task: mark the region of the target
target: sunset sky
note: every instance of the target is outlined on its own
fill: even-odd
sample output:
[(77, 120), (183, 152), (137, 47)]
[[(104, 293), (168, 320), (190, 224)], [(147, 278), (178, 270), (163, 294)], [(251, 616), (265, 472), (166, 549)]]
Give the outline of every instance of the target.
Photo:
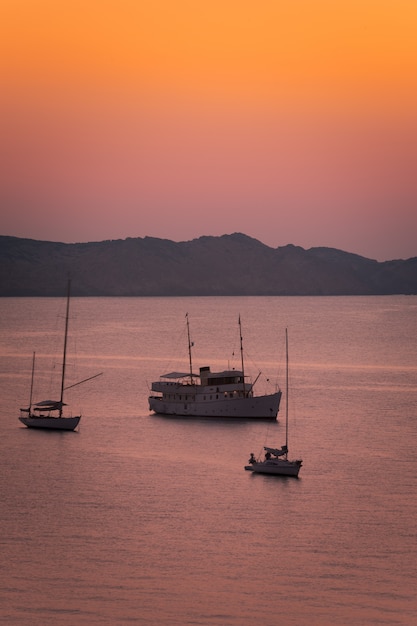
[(54, 241), (75, 242), (149, 236), (185, 241), (201, 236), (242, 232), (274, 248), (291, 243), (305, 247), (330, 246), (379, 260), (417, 257), (417, 0), (0, 0), (0, 234)]

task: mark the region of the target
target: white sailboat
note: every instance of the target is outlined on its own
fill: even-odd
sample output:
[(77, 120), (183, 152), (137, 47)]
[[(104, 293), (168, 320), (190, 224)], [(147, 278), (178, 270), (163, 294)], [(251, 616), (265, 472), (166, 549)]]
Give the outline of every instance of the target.
[(192, 357), (191, 350), (193, 343), (190, 339), (188, 313), (186, 317), (187, 325), (189, 361), (189, 371), (184, 373), (180, 372), (172, 372), (161, 376), (160, 380), (152, 383), (151, 388), (152, 393), (148, 398), (150, 410), (158, 414), (186, 417), (220, 418), (271, 419), (276, 419), (281, 399), (281, 390), (277, 389), (273, 393), (257, 396), (254, 392), (254, 384), (246, 380), (244, 369), (243, 346), (241, 323), (239, 316), (241, 366), (241, 370), (230, 369), (218, 372), (212, 372), (209, 366), (201, 367), (198, 374), (193, 372)]
[(263, 460), (255, 458), (254, 453), (250, 454), (249, 464), (245, 466), (245, 470), (257, 473), (274, 475), (298, 477), (299, 472), (302, 465), (302, 460), (288, 460), (288, 391), (289, 387), (288, 380), (289, 365), (288, 352), (288, 332), (286, 328), (286, 437), (285, 444), (280, 448), (276, 448), (264, 447), (265, 455)]
[[(28, 408), (20, 409), (21, 413), (19, 420), (26, 426), (30, 428), (34, 428), (54, 430), (63, 430), (72, 431), (76, 429), (81, 419), (81, 415), (75, 416), (63, 416), (64, 398), (64, 391), (70, 387), (65, 387), (66, 364), (68, 329), (69, 319), (70, 291), (71, 281), (68, 279), (64, 341), (63, 360), (62, 367), (60, 396), (60, 400), (45, 400), (32, 405), (32, 400), (35, 365), (35, 353), (33, 353), (31, 385), (30, 399)], [(77, 385), (102, 374), (98, 374), (75, 384)]]

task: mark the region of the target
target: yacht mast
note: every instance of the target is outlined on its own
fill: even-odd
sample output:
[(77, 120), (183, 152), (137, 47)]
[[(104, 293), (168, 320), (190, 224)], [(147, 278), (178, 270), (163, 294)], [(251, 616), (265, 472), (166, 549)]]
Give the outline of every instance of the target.
[(28, 415), (30, 418), (31, 414), (32, 404), (33, 388), (34, 380), (35, 360), (35, 352), (33, 352), (32, 365), (31, 383), (30, 394), (29, 406)]
[(193, 380), (192, 363), (192, 353), (191, 349), (193, 344), (191, 341), (190, 337), (190, 333), (189, 322), (188, 313), (186, 313), (187, 334), (188, 338), (188, 344), (189, 362), (190, 380), (191, 384), (193, 384)]
[(64, 344), (63, 357), (62, 371), (61, 386), (60, 405), (59, 412), (59, 417), (62, 417), (63, 407), (64, 388), (65, 380), (66, 360), (67, 344), (69, 313), (70, 296), (71, 280), (68, 278), (67, 293), (66, 315), (65, 326)]
[(244, 396), (246, 396), (245, 383), (244, 362), (243, 351), (243, 341), (242, 334), (241, 319), (239, 314), (239, 323), (240, 339), (240, 343), (241, 363), (242, 372), (243, 388), (243, 392)]
[(285, 458), (287, 458), (288, 448), (288, 401), (289, 379), (289, 366), (288, 343), (288, 330), (287, 327), (285, 331), (286, 345), (286, 445), (286, 451)]

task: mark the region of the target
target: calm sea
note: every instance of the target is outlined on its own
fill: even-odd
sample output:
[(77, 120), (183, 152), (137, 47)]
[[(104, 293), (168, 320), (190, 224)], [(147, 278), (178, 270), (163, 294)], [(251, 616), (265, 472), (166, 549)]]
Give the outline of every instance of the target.
[[(18, 422), (19, 407), (29, 404), (32, 352), (36, 351), (35, 400), (54, 398), (58, 393), (65, 301), (58, 298), (0, 299), (0, 374), (1, 396), (0, 622), (10, 625), (97, 625), (134, 624), (169, 626), (269, 626), (406, 625), (417, 624), (417, 439), (417, 297), (249, 298), (74, 298), (71, 303), (68, 384), (103, 371), (102, 376), (68, 391), (66, 399), (74, 412), (82, 411), (79, 433), (30, 431)], [(259, 453), (263, 446), (284, 444), (284, 400), (278, 423), (230, 422), (164, 418), (148, 414), (148, 385), (162, 373), (188, 367), (185, 313), (189, 313), (196, 369), (207, 364), (214, 368), (239, 367), (238, 315), (241, 315), (247, 374), (261, 375), (256, 385), (259, 392), (285, 383), (285, 326), (289, 333), (290, 359), (290, 455), (304, 460), (299, 479), (253, 475), (243, 470), (251, 452)]]

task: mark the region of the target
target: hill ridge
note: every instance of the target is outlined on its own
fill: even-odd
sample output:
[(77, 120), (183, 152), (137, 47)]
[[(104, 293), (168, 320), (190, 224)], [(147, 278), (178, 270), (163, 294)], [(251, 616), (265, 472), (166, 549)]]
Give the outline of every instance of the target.
[(353, 253), (326, 247), (303, 248), (293, 244), (272, 248), (242, 232), (217, 236), (204, 235), (192, 240), (180, 242), (148, 236), (83, 243), (68, 243), (44, 241), (8, 236), (0, 236), (0, 296), (56, 296), (64, 294), (67, 276), (73, 278), (73, 296), (200, 296), (245, 295), (383, 295), (417, 294), (417, 258), (379, 262)]

